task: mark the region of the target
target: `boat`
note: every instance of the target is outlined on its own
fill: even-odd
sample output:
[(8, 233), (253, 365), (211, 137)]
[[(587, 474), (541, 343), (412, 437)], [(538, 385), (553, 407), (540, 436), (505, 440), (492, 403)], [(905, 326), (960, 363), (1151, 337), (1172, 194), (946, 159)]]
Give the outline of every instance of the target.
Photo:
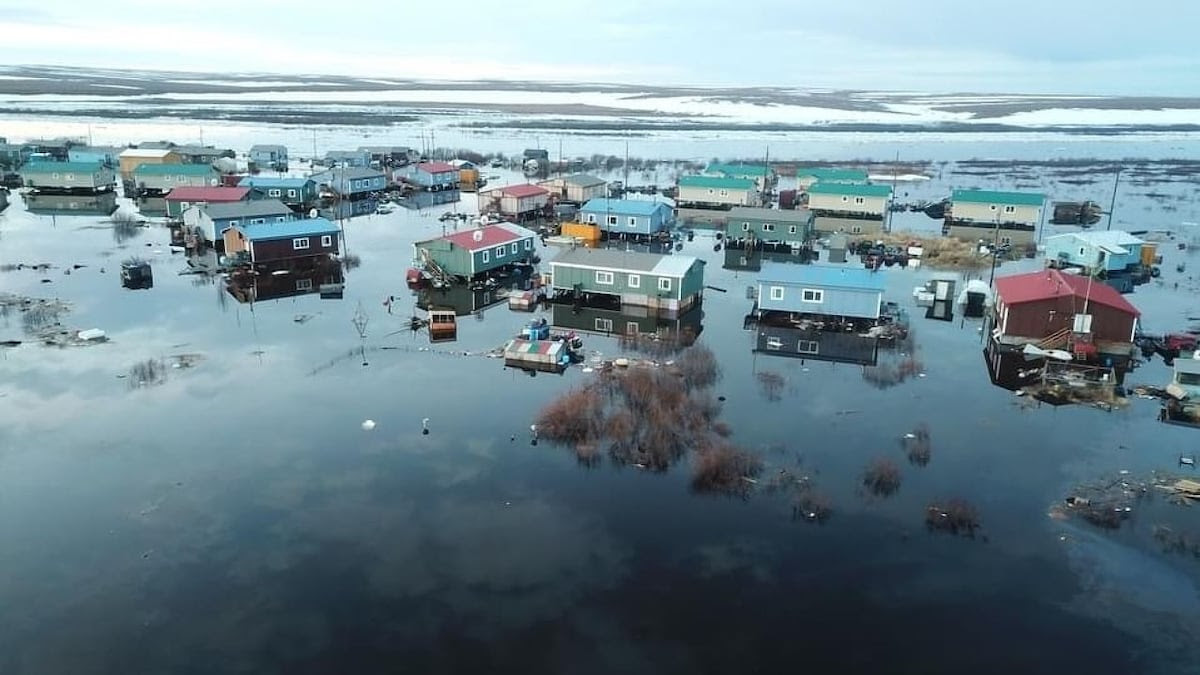
[(522, 338), (512, 338), (504, 345), (503, 354), (506, 366), (529, 370), (553, 372), (562, 372), (571, 364), (571, 358), (569, 346), (564, 342), (557, 340), (530, 340)]
[(428, 313), (428, 325), (430, 340), (432, 342), (440, 342), (456, 340), (457, 334), (456, 315), (454, 310), (436, 309), (431, 309)]
[(1047, 358), (1062, 361), (1069, 361), (1073, 360), (1072, 354), (1068, 351), (1057, 349), (1043, 349), (1031, 343), (1024, 346), (1021, 352), (1027, 360), (1033, 360), (1041, 358)]

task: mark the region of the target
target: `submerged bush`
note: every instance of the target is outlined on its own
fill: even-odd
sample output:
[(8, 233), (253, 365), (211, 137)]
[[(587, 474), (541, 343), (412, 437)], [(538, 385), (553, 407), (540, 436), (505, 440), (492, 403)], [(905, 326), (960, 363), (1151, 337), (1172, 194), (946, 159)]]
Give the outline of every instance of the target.
[(925, 521), (927, 527), (932, 531), (938, 531), (956, 535), (961, 535), (973, 537), (976, 529), (980, 527), (978, 512), (973, 505), (961, 498), (953, 498), (940, 503), (932, 503), (926, 508)]
[(887, 497), (892, 495), (899, 489), (901, 482), (901, 474), (897, 465), (889, 459), (883, 458), (878, 458), (871, 461), (865, 469), (862, 481), (864, 486), (875, 496)]
[(713, 443), (698, 450), (693, 461), (692, 490), (703, 493), (714, 493), (745, 497), (751, 492), (754, 485), (753, 479), (761, 473), (763, 465), (761, 459), (722, 440)]

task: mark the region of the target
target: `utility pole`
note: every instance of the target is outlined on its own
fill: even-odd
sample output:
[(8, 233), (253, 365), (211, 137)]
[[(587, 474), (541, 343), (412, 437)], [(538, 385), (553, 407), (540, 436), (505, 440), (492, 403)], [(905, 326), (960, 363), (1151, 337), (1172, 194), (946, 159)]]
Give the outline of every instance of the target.
[(1108, 214), (1108, 220), (1106, 230), (1111, 230), (1113, 218), (1113, 213), (1115, 209), (1115, 205), (1121, 172), (1121, 167), (1117, 166), (1114, 178), (1114, 185), (1110, 203), (1110, 208)]

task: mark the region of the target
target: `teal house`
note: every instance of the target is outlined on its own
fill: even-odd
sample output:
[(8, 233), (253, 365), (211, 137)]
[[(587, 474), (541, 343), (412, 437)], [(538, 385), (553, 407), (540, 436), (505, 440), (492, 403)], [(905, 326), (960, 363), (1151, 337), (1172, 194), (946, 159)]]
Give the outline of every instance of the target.
[(830, 167), (799, 167), (797, 171), (797, 181), (801, 192), (807, 192), (812, 185), (818, 183), (868, 183), (868, 172), (858, 169)]
[(219, 185), (219, 174), (212, 166), (203, 164), (142, 164), (133, 170), (133, 178), (136, 190), (141, 195), (163, 195), (177, 187), (210, 187)]
[(23, 185), (44, 193), (74, 194), (92, 194), (115, 189), (116, 181), (114, 169), (98, 163), (82, 162), (29, 162), (22, 167), (20, 173)]
[(768, 165), (710, 163), (703, 172), (707, 175), (721, 177), (753, 180), (760, 190), (774, 179), (775, 173)]
[(278, 199), (294, 209), (303, 209), (313, 206), (318, 200), (318, 191), (317, 182), (310, 178), (282, 178), (263, 176), (247, 176), (238, 183), (238, 187), (245, 187), (253, 189), (267, 198)]
[(579, 210), (579, 222), (596, 225), (610, 236), (630, 235), (641, 236), (649, 236), (668, 229), (672, 226), (674, 219), (672, 207), (666, 203), (646, 200), (595, 198), (586, 202)]
[(450, 276), (468, 279), (517, 263), (528, 263), (535, 255), (534, 241), (538, 235), (531, 230), (511, 223), (503, 222), (451, 234), (434, 239), (416, 242), (414, 246), (415, 264), (438, 276)]
[(592, 306), (601, 305), (617, 308), (639, 306), (669, 313), (683, 312), (701, 301), (704, 284), (704, 261), (691, 256), (649, 253), (623, 250), (576, 247), (564, 251), (550, 263), (552, 292), (556, 300)]
[(729, 212), (725, 228), (726, 245), (741, 248), (754, 248), (766, 245), (790, 244), (794, 249), (800, 247), (811, 238), (813, 229), (813, 215), (806, 209), (785, 210), (756, 207), (734, 207)]
[(720, 176), (708, 176), (691, 175), (680, 177), (678, 181), (677, 203), (682, 206), (694, 206), (704, 208), (727, 208), (733, 206), (754, 206), (760, 203), (760, 189), (754, 179), (742, 178), (732, 178)]

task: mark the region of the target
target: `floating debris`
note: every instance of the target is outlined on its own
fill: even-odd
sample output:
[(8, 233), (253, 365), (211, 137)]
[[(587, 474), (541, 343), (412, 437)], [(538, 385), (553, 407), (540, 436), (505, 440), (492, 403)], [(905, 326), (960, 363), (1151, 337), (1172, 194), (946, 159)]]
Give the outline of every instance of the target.
[(362, 430), (366, 431), (370, 431), (374, 430), (376, 426), (376, 422), (371, 419), (365, 419), (361, 424)]

